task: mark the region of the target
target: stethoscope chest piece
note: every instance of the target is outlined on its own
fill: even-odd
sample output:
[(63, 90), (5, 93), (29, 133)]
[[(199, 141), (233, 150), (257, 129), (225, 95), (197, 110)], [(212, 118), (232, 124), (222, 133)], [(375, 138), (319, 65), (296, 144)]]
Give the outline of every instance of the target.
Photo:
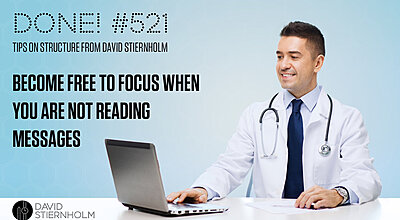
[(328, 156), (329, 155), (331, 151), (331, 147), (327, 144), (323, 144), (319, 149), (319, 154), (324, 157)]

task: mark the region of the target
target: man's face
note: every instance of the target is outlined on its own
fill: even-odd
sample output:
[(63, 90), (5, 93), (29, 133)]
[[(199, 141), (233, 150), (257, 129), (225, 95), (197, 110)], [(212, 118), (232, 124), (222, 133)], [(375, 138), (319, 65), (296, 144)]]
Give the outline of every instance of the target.
[(277, 62), (276, 67), (277, 75), (282, 87), (292, 93), (295, 97), (299, 98), (310, 91), (316, 86), (317, 82), (317, 72), (315, 72), (315, 61), (312, 56), (310, 49), (306, 44), (307, 40), (299, 37), (291, 36), (288, 37), (282, 36), (278, 44), (277, 55)]

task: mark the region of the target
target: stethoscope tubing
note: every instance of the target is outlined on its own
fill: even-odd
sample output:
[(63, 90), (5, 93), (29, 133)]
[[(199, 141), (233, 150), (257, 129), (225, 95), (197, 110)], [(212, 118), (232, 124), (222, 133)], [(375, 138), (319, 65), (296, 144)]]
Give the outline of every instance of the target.
[[(277, 96), (280, 93), (276, 93), (271, 99), (268, 108), (262, 111), (262, 112), (259, 119), (261, 136), (261, 142), (263, 153), (262, 158), (271, 159), (277, 158), (274, 154), (276, 150), (278, 132), (279, 128), (279, 116), (278, 111), (274, 108), (272, 106), (274, 100)], [(273, 111), (275, 115), (276, 119), (275, 121), (276, 123), (276, 130), (275, 135), (274, 146), (272, 151), (270, 155), (266, 154), (264, 143), (263, 132), (263, 118), (265, 114), (268, 111)], [(327, 124), (325, 136), (325, 144), (321, 146), (320, 151), (319, 151), (322, 156), (327, 156), (330, 152), (330, 148), (328, 144), (329, 130), (332, 116), (333, 106), (333, 102), (331, 97), (330, 97), (328, 93), (327, 96), (330, 102), (330, 109)]]

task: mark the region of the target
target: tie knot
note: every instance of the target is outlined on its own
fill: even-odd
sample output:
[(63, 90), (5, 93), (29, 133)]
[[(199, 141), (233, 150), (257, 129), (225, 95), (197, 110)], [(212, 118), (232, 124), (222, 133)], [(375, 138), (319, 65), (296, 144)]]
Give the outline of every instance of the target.
[(299, 113), (300, 111), (301, 104), (303, 103), (301, 99), (297, 100), (295, 99), (293, 100), (292, 101), (292, 112)]

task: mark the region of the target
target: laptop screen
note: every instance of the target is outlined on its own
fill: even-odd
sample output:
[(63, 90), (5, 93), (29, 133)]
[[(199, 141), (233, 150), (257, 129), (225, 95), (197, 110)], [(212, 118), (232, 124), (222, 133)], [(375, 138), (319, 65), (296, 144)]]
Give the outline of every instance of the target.
[(105, 139), (106, 147), (109, 160), (118, 198), (121, 203), (151, 209), (167, 212), (168, 208), (162, 183), (159, 166), (154, 145), (150, 143), (145, 143)]

